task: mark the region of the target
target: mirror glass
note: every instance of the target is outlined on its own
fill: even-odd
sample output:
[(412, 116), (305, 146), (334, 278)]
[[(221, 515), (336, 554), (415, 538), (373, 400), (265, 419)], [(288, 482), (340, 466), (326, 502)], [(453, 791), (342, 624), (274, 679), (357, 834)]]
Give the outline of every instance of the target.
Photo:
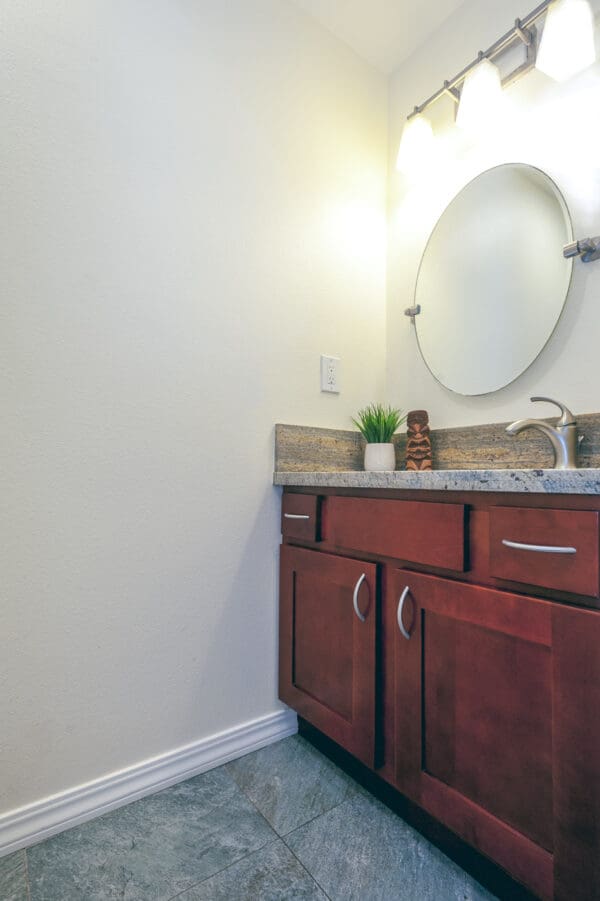
[(563, 246), (572, 240), (572, 228), (568, 209), (555, 183), (542, 171), (524, 164), (505, 164), (486, 171), (465, 186), (447, 207), (431, 233), (420, 264), (414, 300), (422, 309), (415, 319), (419, 349), (429, 369), (440, 384), (462, 395), (479, 395), (496, 391), (516, 379), (537, 357), (554, 331), (567, 297), (573, 262), (563, 258)]

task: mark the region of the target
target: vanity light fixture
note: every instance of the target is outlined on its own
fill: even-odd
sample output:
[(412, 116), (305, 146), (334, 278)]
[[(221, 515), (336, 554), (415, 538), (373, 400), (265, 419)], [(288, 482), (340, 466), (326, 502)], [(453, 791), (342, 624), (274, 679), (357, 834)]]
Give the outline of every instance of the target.
[(479, 128), (484, 128), (495, 120), (499, 111), (503, 104), (502, 83), (498, 66), (483, 56), (478, 64), (467, 73), (464, 80), (459, 104), (456, 117), (457, 126), (467, 131), (472, 132)]
[(536, 63), (538, 69), (557, 81), (563, 81), (592, 64), (595, 60), (594, 27), (594, 16), (588, 0), (554, 0), (548, 9)]
[(434, 140), (433, 130), (430, 121), (421, 114), (417, 113), (410, 117), (404, 128), (398, 152), (396, 165), (399, 170), (413, 171), (417, 168), (428, 164), (432, 157)]
[[(516, 19), (514, 26), (474, 60), (421, 104), (409, 115), (403, 131), (396, 168), (407, 171), (414, 161), (422, 162), (425, 145), (425, 128), (421, 128), (423, 142), (420, 149), (417, 141), (418, 131), (411, 134), (411, 124), (415, 118), (429, 125), (427, 143), (430, 148), (433, 142), (430, 124), (423, 114), (426, 109), (442, 97), (450, 97), (458, 107), (457, 124), (477, 122), (483, 124), (481, 111), (499, 99), (499, 87), (506, 87), (536, 66), (553, 78), (564, 79), (592, 64), (596, 58), (594, 42), (594, 17), (588, 0), (545, 0), (523, 19)], [(525, 61), (502, 78), (494, 60), (521, 43), (525, 48)], [(545, 16), (541, 41), (536, 23)], [(404, 153), (405, 136), (412, 153)], [(477, 90), (469, 87), (478, 83)]]

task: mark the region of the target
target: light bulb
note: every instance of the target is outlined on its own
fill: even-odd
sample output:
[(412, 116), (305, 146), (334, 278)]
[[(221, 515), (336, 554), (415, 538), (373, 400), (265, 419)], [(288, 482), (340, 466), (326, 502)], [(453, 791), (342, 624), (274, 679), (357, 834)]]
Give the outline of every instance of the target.
[(428, 164), (431, 160), (433, 155), (434, 141), (433, 129), (429, 120), (420, 113), (411, 117), (405, 124), (400, 143), (396, 164), (396, 168), (401, 171), (412, 172)]
[(499, 69), (489, 60), (484, 57), (473, 69), (469, 71), (464, 80), (457, 114), (456, 123), (462, 129), (472, 132), (486, 128), (497, 120), (503, 111), (504, 107), (504, 99)]
[(548, 8), (536, 63), (538, 69), (557, 81), (563, 81), (592, 64), (596, 58), (594, 39), (594, 16), (588, 0), (556, 0)]

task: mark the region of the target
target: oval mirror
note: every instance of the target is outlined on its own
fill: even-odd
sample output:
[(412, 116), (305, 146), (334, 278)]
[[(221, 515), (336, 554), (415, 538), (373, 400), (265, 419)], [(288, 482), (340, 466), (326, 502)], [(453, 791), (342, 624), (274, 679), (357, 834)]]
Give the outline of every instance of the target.
[(422, 309), (415, 319), (418, 344), (424, 361), (436, 379), (447, 388), (464, 396), (492, 393), (513, 381), (531, 365), (550, 338), (562, 311), (570, 284), (573, 261), (563, 258), (563, 246), (572, 240), (572, 224), (564, 199), (554, 182), (542, 171), (524, 164), (505, 164), (484, 172), (464, 187), (443, 212), (429, 238), (419, 267), (414, 302)]

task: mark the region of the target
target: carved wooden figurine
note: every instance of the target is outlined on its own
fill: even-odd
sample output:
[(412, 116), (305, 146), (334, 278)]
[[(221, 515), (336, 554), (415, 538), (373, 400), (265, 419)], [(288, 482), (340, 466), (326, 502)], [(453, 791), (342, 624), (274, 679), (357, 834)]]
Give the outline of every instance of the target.
[(416, 410), (408, 412), (407, 418), (406, 470), (432, 470), (432, 455), (428, 414), (426, 410)]

